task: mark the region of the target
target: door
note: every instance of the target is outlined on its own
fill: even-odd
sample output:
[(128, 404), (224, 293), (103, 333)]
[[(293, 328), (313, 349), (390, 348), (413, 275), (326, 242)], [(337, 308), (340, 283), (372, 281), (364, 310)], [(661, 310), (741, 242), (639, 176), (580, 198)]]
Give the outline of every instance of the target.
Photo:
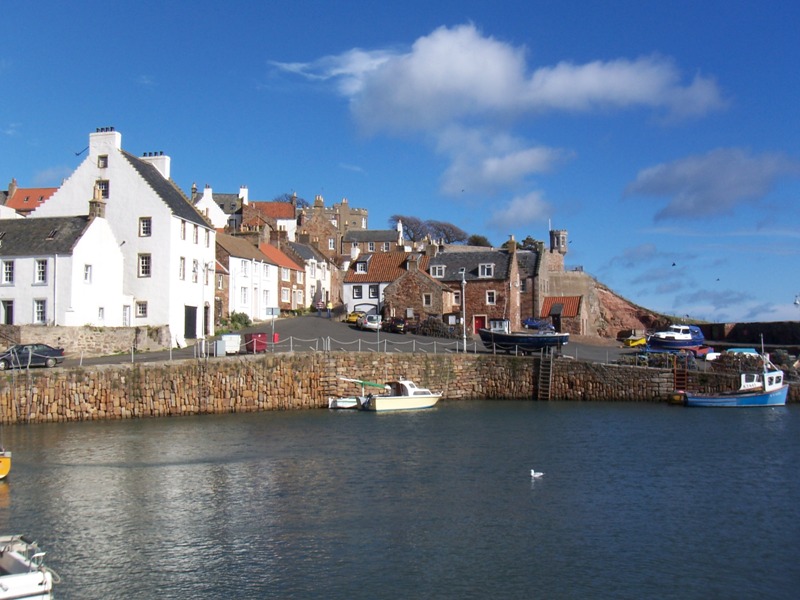
[(185, 315), (184, 338), (187, 339), (197, 339), (197, 307), (185, 305)]
[(473, 330), (471, 333), (475, 333), (479, 329), (486, 328), (486, 315), (481, 315), (479, 316), (477, 315), (473, 317)]
[(122, 323), (123, 327), (130, 327), (130, 319), (131, 309), (130, 305), (123, 306), (123, 310)]
[(7, 325), (13, 325), (14, 321), (13, 300), (2, 301), (3, 323)]

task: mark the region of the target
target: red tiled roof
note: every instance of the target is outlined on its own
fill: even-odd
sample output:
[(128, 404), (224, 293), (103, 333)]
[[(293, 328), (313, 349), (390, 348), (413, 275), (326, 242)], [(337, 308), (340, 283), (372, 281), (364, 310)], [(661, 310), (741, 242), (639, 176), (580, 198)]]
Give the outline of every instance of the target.
[(258, 245), (258, 249), (264, 254), (276, 265), (298, 271), (304, 271), (304, 268), (299, 266), (290, 258), (278, 248), (270, 244), (264, 243)]
[(28, 212), (33, 211), (57, 191), (58, 188), (17, 188), (14, 194), (6, 200), (5, 205), (17, 211)]
[[(392, 282), (407, 272), (406, 265), (407, 256), (419, 253), (395, 252), (360, 255), (350, 266), (344, 280), (345, 283), (363, 283)], [(418, 269), (423, 273), (427, 271), (429, 259), (427, 255), (419, 255)], [(356, 263), (367, 261), (367, 273), (356, 272)]]
[(551, 309), (554, 304), (562, 304), (563, 307), (560, 316), (570, 318), (577, 317), (580, 311), (581, 302), (582, 296), (560, 296), (556, 297), (545, 297), (543, 303), (540, 317), (545, 317), (549, 316)]

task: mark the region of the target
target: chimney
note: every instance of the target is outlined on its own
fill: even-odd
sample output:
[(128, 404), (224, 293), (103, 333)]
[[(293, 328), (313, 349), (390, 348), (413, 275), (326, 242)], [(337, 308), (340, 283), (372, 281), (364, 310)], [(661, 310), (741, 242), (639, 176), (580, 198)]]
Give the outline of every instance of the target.
[(95, 133), (90, 134), (89, 145), (89, 155), (96, 165), (98, 155), (106, 155), (110, 154), (115, 150), (121, 150), (121, 133), (115, 131), (114, 127), (104, 127), (96, 129)]
[(170, 178), (171, 159), (168, 155), (164, 155), (163, 151), (159, 151), (157, 152), (147, 152), (140, 158), (145, 162), (147, 162), (153, 165), (166, 180)]
[(249, 201), (249, 194), (248, 187), (246, 186), (240, 186), (240, 190), (239, 197), (242, 201), (243, 206), (244, 205), (248, 205)]
[(8, 188), (8, 199), (12, 198), (17, 189), (17, 180), (13, 177)]
[(517, 249), (517, 244), (515, 240), (515, 238), (513, 234), (512, 233), (509, 237), (508, 248), (509, 253), (515, 253)]
[(102, 192), (98, 183), (96, 183), (93, 190), (93, 197), (89, 202), (89, 219), (100, 218), (105, 218), (105, 212), (106, 204), (102, 197)]

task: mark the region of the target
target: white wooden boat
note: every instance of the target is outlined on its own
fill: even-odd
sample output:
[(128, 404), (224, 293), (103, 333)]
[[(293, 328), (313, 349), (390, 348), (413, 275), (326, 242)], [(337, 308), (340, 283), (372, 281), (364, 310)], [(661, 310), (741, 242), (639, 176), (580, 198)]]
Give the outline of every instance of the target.
[(24, 599), (29, 600), (51, 600), (53, 583), (60, 581), (57, 575), (44, 564), (45, 552), (41, 551), (35, 542), (19, 535), (0, 536), (0, 600)]
[(415, 383), (405, 378), (385, 383), (386, 393), (378, 395), (370, 394), (366, 396), (366, 401), (358, 407), (363, 410), (374, 411), (413, 410), (430, 408), (434, 406), (442, 396), (442, 392), (433, 392), (426, 388), (417, 387)]

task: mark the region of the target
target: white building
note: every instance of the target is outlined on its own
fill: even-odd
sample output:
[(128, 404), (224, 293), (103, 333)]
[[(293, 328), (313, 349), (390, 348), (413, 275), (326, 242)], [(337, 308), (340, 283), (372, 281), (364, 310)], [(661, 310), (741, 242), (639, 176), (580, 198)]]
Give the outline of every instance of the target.
[(123, 292), (132, 298), (132, 304), (123, 307), (123, 326), (169, 326), (172, 337), (179, 343), (213, 333), (214, 320), (213, 279), (215, 256), (215, 230), (170, 178), (170, 158), (161, 152), (149, 152), (138, 158), (122, 149), (120, 133), (110, 128), (103, 128), (90, 135), (88, 155), (52, 197), (32, 213), (31, 219), (55, 216), (67, 216), (85, 213), (86, 202), (96, 188), (106, 203), (106, 217), (124, 257), (123, 272)]
[(123, 325), (123, 307), (132, 301), (123, 295), (123, 255), (107, 221), (100, 216), (85, 216), (0, 220), (0, 323), (22, 325), (33, 324), (67, 326), (82, 326), (86, 325), (116, 327)]
[(215, 229), (220, 230), (224, 229), (228, 222), (228, 216), (214, 199), (212, 188), (206, 184), (202, 194), (196, 199), (194, 204), (198, 211), (205, 216)]
[(332, 286), (332, 273), (335, 268), (334, 263), (313, 246), (296, 242), (288, 242), (288, 247), (302, 260), (305, 267), (305, 297), (312, 306), (316, 306), (319, 301), (324, 305), (338, 297), (339, 293), (333, 293)]
[(228, 272), (228, 300), (227, 311), (228, 315), (234, 312), (246, 314), (254, 321), (261, 321), (273, 318), (278, 315), (278, 285), (279, 267), (248, 240), (220, 233), (216, 237), (219, 263)]

